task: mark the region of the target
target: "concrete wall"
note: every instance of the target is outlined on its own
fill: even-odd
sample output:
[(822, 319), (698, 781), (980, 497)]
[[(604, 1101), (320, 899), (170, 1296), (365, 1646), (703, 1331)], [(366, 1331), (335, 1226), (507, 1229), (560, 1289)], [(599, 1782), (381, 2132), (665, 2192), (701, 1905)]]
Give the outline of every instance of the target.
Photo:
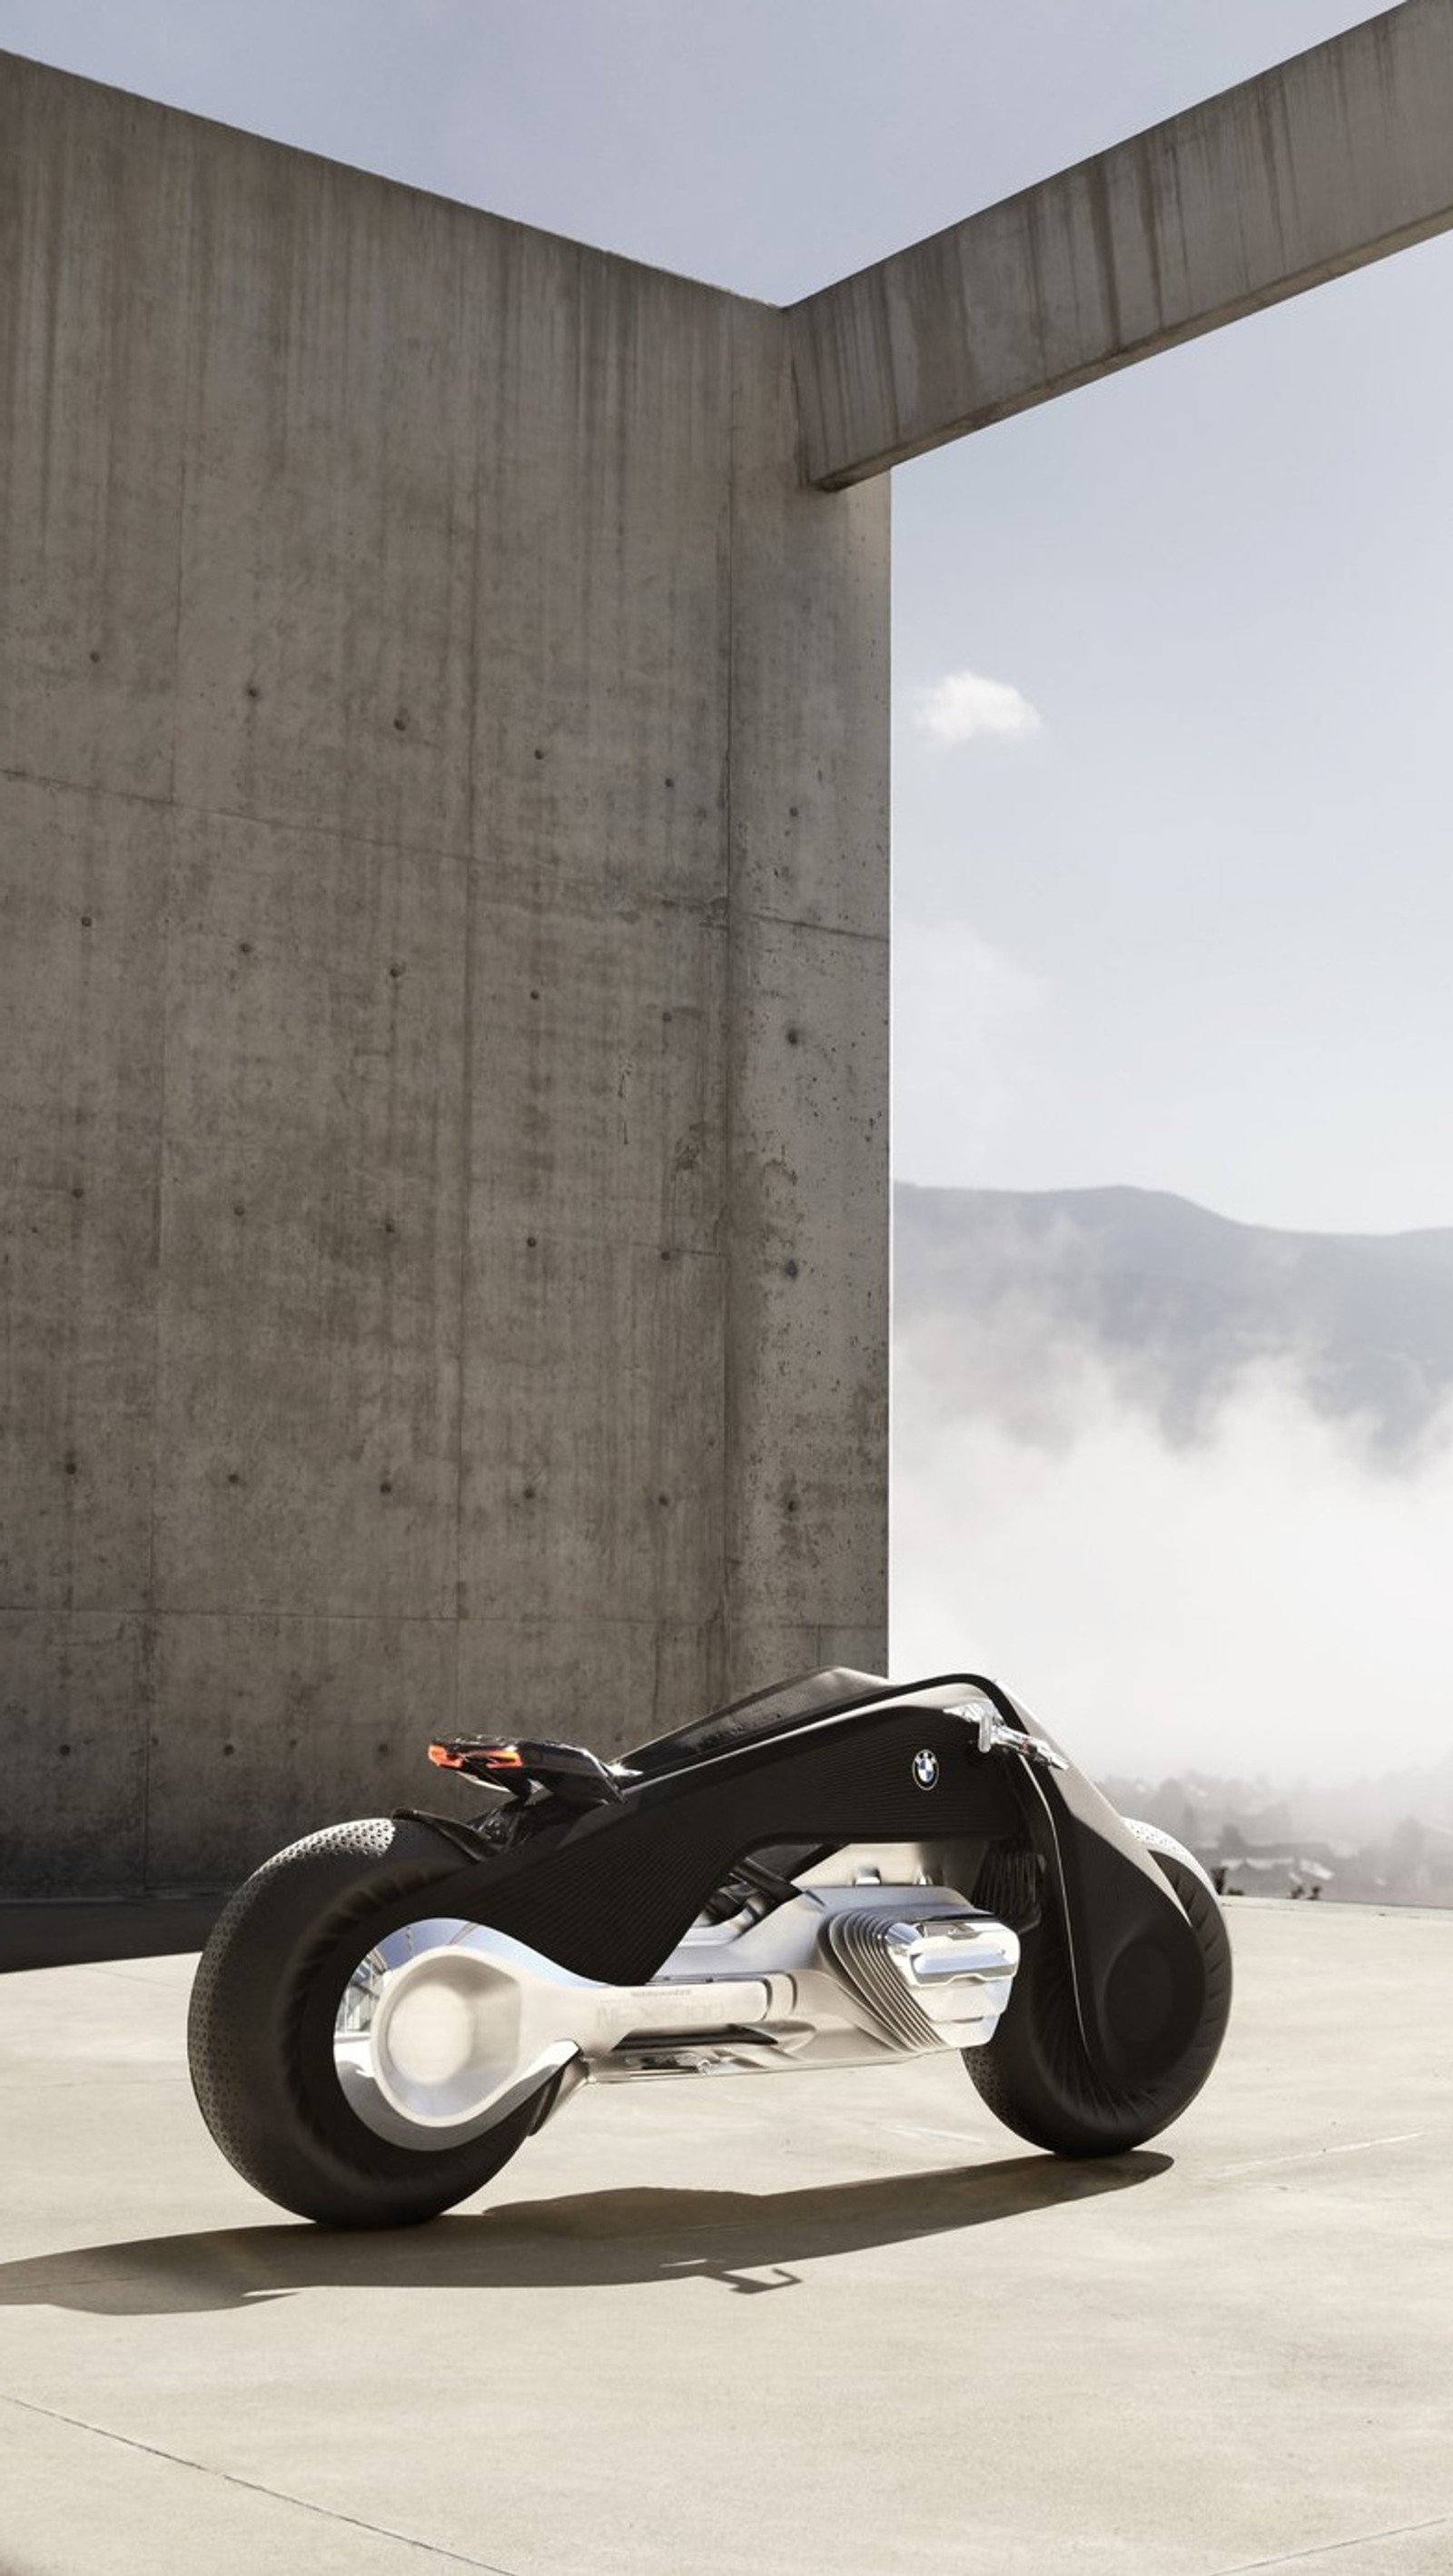
[(883, 1657), (887, 1222), (887, 484), (832, 498), (800, 487), (785, 320), (771, 311), (16, 61), (0, 57), (0, 1747), (5, 1892), (215, 1882), (317, 1821), (431, 1796), (422, 1743), (452, 1725), (528, 1722), (611, 1748), (792, 1667)]

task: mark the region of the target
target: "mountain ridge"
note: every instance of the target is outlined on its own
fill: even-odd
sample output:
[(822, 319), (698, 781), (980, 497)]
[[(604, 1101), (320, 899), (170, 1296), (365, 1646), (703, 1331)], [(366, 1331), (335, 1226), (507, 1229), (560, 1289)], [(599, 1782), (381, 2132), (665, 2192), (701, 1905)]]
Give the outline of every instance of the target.
[(1015, 1371), (1042, 1386), (1076, 1357), (1107, 1367), (1122, 1400), (1153, 1413), (1170, 1438), (1197, 1438), (1248, 1369), (1288, 1371), (1317, 1413), (1356, 1424), (1391, 1458), (1419, 1443), (1453, 1397), (1453, 1226), (1372, 1236), (1273, 1229), (1222, 1216), (1176, 1194), (1120, 1185), (1061, 1191), (969, 1190), (899, 1182), (895, 1187), (895, 1332), (900, 1342), (934, 1338), (950, 1395), (979, 1408), (1012, 1400)]
[(1369, 1230), (1269, 1226), (1257, 1220), (1237, 1218), (1179, 1192), (1127, 1183), (1111, 1183), (1016, 1191), (998, 1187), (894, 1181), (894, 1198), (956, 1201), (966, 1199), (1025, 1207), (1047, 1202), (1059, 1207), (1098, 1203), (1173, 1208), (1217, 1228), (1308, 1244), (1403, 1245), (1426, 1242), (1440, 1246), (1453, 1267), (1453, 1222), (1449, 1226)]

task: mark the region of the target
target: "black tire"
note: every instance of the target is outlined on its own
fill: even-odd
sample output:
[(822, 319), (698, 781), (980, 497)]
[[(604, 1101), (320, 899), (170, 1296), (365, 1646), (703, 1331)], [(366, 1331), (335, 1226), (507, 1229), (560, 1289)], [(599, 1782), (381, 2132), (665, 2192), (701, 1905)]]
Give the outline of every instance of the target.
[(1180, 2116), (1203, 2085), (1219, 2053), (1231, 2008), (1232, 1970), (1229, 1937), (1211, 1881), (1193, 1856), (1160, 1829), (1132, 1821), (1129, 1829), (1146, 1845), (1176, 1893), (1200, 1942), (1206, 1970), (1206, 2000), (1197, 2028), (1174, 2068), (1144, 2087), (1117, 2089), (1102, 2081), (1087, 2061), (1079, 2026), (1063, 1932), (1048, 1912), (1023, 1938), (1021, 1964), (1004, 2018), (988, 2046), (963, 2052), (966, 2067), (987, 2107), (1015, 2134), (1054, 2153), (1079, 2158), (1113, 2155), (1144, 2144)]
[(200, 2109), (216, 2143), (246, 2182), (288, 2210), (328, 2226), (387, 2228), (427, 2220), (479, 2189), (503, 2166), (541, 2118), (545, 2104), (538, 2094), (486, 2133), (465, 2143), (419, 2151), (388, 2142), (358, 2119), (343, 2094), (333, 2063), (333, 2028), (338, 2005), (353, 1969), (385, 1931), (429, 1912), (428, 1890), (458, 1869), (458, 1861), (425, 1826), (405, 1820), (373, 1818), (336, 1825), (280, 1852), (236, 1890), (203, 1951), (192, 1993), (188, 2039), (192, 2082)]

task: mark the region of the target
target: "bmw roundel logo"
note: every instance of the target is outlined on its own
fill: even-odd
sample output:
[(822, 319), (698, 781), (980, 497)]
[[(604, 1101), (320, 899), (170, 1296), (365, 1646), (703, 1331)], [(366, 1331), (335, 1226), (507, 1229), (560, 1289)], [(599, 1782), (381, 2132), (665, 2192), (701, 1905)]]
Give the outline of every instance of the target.
[(931, 1790), (936, 1786), (939, 1774), (939, 1760), (931, 1749), (922, 1748), (913, 1757), (912, 1770), (915, 1783), (923, 1790)]

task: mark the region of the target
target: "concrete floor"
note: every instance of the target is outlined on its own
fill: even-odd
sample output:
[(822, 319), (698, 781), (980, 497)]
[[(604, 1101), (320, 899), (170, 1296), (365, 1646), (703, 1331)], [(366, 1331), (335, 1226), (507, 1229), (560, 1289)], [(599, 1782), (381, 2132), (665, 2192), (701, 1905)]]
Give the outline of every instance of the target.
[(506, 2171), (484, 2204), (423, 2230), (367, 2239), (328, 2236), (271, 2214), (216, 2156), (193, 2109), (182, 2060), (188, 1957), (34, 1971), (0, 1980), (0, 2078), (6, 2145), (0, 2236), (0, 2569), (4, 2576), (420, 2576), (431, 2567), (536, 2576), (982, 2576), (1216, 2576), (1288, 2565), (1310, 2576), (1448, 2576), (1453, 2567), (1453, 1917), (1245, 1904), (1233, 1913), (1241, 1989), (1230, 2044), (1203, 2100), (1155, 2147), (1104, 2167), (1064, 2165), (1019, 2149), (987, 2116), (954, 2060), (862, 2075), (586, 2093)]

